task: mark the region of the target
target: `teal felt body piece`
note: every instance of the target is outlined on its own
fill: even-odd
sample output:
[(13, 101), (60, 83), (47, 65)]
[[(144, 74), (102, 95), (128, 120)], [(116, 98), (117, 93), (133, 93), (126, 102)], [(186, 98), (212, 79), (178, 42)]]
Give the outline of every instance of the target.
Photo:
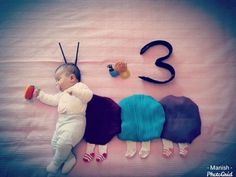
[(165, 115), (164, 110), (161, 104), (156, 100), (153, 97), (141, 94), (137, 94), (125, 98), (120, 101), (119, 104), (121, 108), (121, 121), (122, 119), (121, 128), (121, 132), (118, 136), (119, 139), (139, 142), (144, 141), (148, 141), (153, 139), (160, 138), (165, 120)]

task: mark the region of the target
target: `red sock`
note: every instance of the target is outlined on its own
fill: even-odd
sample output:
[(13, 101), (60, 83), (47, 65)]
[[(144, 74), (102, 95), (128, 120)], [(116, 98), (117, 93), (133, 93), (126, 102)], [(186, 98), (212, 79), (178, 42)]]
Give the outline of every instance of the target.
[(102, 153), (104, 154), (99, 154), (96, 156), (96, 160), (97, 162), (101, 162), (107, 158), (107, 153)]
[(163, 157), (165, 158), (169, 158), (173, 156), (174, 150), (173, 148), (169, 148), (167, 149), (163, 149), (162, 154)]
[(95, 153), (85, 153), (83, 157), (83, 161), (88, 162), (90, 162), (92, 159), (93, 161), (93, 159), (95, 155)]
[(179, 150), (179, 153), (182, 158), (183, 158), (187, 157), (189, 150), (189, 148), (187, 147), (184, 148)]

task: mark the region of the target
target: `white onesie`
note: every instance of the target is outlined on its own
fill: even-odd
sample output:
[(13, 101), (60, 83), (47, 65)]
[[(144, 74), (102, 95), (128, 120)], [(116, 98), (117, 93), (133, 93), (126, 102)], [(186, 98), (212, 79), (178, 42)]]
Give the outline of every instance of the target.
[(86, 113), (87, 104), (91, 99), (93, 95), (92, 91), (83, 83), (80, 82), (67, 89), (55, 95), (47, 94), (41, 90), (37, 98), (43, 103), (49, 105), (54, 106), (58, 106), (59, 117), (57, 122), (55, 131), (52, 139), (52, 143), (53, 149), (56, 149), (58, 145), (67, 144), (74, 146), (83, 138), (85, 130), (86, 124), (85, 111)]

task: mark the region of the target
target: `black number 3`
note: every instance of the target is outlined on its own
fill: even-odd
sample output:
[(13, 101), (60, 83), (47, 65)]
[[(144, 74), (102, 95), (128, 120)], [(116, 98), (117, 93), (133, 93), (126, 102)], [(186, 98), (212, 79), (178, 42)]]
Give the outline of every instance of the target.
[(166, 69), (170, 72), (171, 76), (168, 80), (161, 81), (152, 79), (148, 77), (143, 76), (139, 76), (142, 80), (157, 84), (164, 84), (169, 82), (175, 78), (175, 70), (172, 66), (168, 64), (163, 62), (165, 60), (169, 58), (172, 53), (173, 49), (171, 44), (166, 41), (162, 40), (155, 40), (157, 41), (153, 41), (145, 45), (140, 51), (140, 55), (144, 54), (148, 49), (152, 47), (157, 45), (161, 45), (165, 46), (169, 50), (168, 54), (162, 57), (156, 59), (155, 65), (158, 67), (160, 67)]

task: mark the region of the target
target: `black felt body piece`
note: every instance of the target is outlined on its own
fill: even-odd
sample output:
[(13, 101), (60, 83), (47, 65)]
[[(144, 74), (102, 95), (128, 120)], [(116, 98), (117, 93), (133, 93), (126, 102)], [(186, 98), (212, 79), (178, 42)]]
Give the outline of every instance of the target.
[(114, 101), (110, 98), (97, 95), (94, 94), (87, 106), (86, 113), (86, 128), (84, 136), (84, 139), (88, 142), (92, 144), (103, 145), (107, 144), (112, 138), (121, 132), (121, 109), (119, 105)]
[(155, 40), (157, 41), (153, 41), (145, 45), (140, 51), (140, 55), (142, 55), (150, 48), (157, 45), (161, 45), (165, 46), (169, 50), (168, 54), (162, 57), (156, 59), (155, 65), (158, 67), (160, 67), (166, 69), (170, 72), (171, 76), (169, 79), (162, 81), (157, 80), (144, 76), (139, 76), (142, 80), (157, 84), (164, 84), (169, 82), (175, 78), (175, 69), (169, 64), (162, 62), (165, 60), (169, 58), (172, 53), (173, 49), (172, 45), (168, 42), (163, 40)]

